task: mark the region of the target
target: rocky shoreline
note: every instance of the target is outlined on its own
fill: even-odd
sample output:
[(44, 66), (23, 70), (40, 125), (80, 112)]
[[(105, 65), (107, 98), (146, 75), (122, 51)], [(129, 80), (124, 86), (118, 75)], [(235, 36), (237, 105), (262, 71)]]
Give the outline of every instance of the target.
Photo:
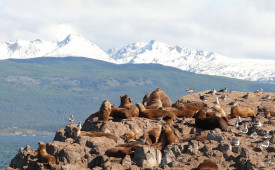
[[(222, 131), (217, 128), (213, 130), (206, 130), (195, 127), (195, 118), (176, 118), (172, 125), (173, 131), (179, 142), (169, 145), (162, 151), (156, 146), (142, 143), (135, 146), (133, 151), (122, 157), (110, 157), (105, 154), (107, 150), (121, 146), (127, 143), (121, 136), (134, 129), (139, 132), (134, 138), (139, 139), (150, 130), (158, 127), (159, 125), (164, 126), (166, 122), (160, 119), (149, 119), (141, 117), (133, 117), (132, 120), (122, 119), (111, 119), (105, 123), (98, 121), (98, 114), (93, 114), (85, 120), (81, 131), (93, 131), (97, 132), (104, 131), (116, 136), (117, 140), (113, 140), (104, 136), (100, 137), (78, 136), (78, 129), (77, 124), (69, 124), (63, 129), (57, 131), (53, 142), (47, 143), (46, 147), (47, 153), (56, 157), (56, 164), (54, 165), (39, 163), (37, 149), (32, 149), (28, 146), (21, 148), (16, 156), (11, 161), (9, 169), (61, 169), (65, 170), (74, 169), (144, 169), (148, 168), (153, 169), (195, 169), (202, 163), (209, 158), (215, 161), (220, 169), (274, 169), (275, 143), (275, 117), (266, 117), (260, 110), (256, 120), (261, 122), (262, 126), (257, 126), (253, 123), (254, 119), (250, 117), (243, 117), (237, 128), (235, 125), (237, 118), (232, 117), (227, 123), (228, 124), (227, 131)], [(217, 97), (219, 98), (223, 95), (227, 95), (226, 99), (220, 100), (220, 104), (226, 113), (229, 114), (231, 107), (230, 103), (237, 101), (239, 105), (254, 107), (254, 108), (275, 106), (275, 93), (249, 93), (249, 98), (242, 98), (247, 92), (238, 92), (207, 94), (210, 91), (202, 91), (200, 94), (206, 95), (207, 99), (206, 103), (208, 107), (212, 107)], [(200, 101), (199, 96), (199, 92), (178, 98), (178, 101)], [(268, 132), (270, 136), (268, 137), (269, 145), (266, 147), (263, 143)], [(248, 125), (248, 133), (241, 133), (240, 129), (243, 129), (245, 124)], [(262, 96), (271, 95), (271, 99), (263, 99)], [(254, 132), (258, 133), (257, 136), (250, 135)], [(238, 140), (239, 144), (234, 143), (234, 140)]]

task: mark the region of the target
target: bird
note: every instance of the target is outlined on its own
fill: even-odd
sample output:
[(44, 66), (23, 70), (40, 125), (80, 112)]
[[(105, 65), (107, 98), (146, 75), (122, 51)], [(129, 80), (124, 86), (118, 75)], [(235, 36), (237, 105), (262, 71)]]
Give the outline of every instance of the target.
[(241, 117), (239, 115), (236, 121), (237, 122), (239, 123), (242, 122)]
[(271, 95), (269, 94), (265, 96), (262, 96), (262, 99), (265, 99), (270, 100), (271, 99)]
[(248, 99), (249, 95), (249, 93), (247, 93), (247, 94), (242, 97), (242, 98), (247, 99)]
[(274, 155), (272, 155), (270, 159), (269, 161), (268, 159), (268, 164), (271, 166), (273, 166), (275, 161)]
[(213, 95), (217, 93), (215, 92), (217, 92), (215, 88), (214, 89), (209, 91), (209, 92), (206, 93), (208, 94), (212, 94)]
[(246, 122), (244, 125), (244, 128), (239, 131), (242, 133), (247, 133), (248, 132), (248, 128)]
[(263, 138), (266, 139), (270, 139), (272, 137), (269, 133), (269, 132), (268, 130)]
[(225, 100), (227, 99), (227, 95), (224, 95), (220, 96), (220, 99)]
[(227, 93), (227, 89), (228, 90), (226, 86), (225, 88), (218, 91), (218, 92), (222, 92)]
[(77, 126), (80, 130), (82, 129), (82, 125), (80, 121)]
[(204, 96), (201, 94), (199, 94), (200, 100), (207, 101), (206, 96)]
[(231, 145), (238, 146), (240, 145), (240, 140), (238, 139), (233, 139), (231, 143), (233, 144)]
[(74, 120), (74, 116), (72, 115), (71, 114), (68, 120), (70, 121), (71, 125), (72, 124)]
[(189, 88), (185, 90), (188, 94), (189, 92), (189, 94), (194, 92), (194, 88)]
[(263, 148), (268, 148), (269, 146), (269, 140), (267, 139), (264, 141), (263, 142), (261, 146)]
[(257, 132), (253, 132), (250, 136), (251, 137), (257, 137), (258, 136)]
[(214, 101), (214, 104), (220, 104), (219, 99), (217, 96), (215, 103)]
[(238, 102), (236, 98), (235, 100), (229, 103), (229, 105), (235, 106), (239, 103)]

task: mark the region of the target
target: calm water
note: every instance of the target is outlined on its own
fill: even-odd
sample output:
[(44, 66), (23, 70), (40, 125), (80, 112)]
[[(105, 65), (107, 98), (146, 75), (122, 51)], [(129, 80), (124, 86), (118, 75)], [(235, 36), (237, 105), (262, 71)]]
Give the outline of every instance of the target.
[(0, 170), (5, 169), (9, 164), (11, 160), (18, 152), (18, 151), (21, 147), (25, 147), (26, 145), (30, 145), (32, 149), (37, 149), (38, 147), (38, 141), (41, 141), (45, 143), (53, 141), (54, 136), (0, 136)]

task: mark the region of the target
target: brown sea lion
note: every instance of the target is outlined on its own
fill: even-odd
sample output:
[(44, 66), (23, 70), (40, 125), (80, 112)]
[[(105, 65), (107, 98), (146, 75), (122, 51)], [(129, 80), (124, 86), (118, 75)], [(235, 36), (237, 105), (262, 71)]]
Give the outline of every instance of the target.
[(150, 94), (149, 99), (147, 103), (147, 106), (159, 108), (160, 107), (170, 107), (172, 106), (172, 102), (168, 96), (163, 92), (161, 88), (158, 88)]
[(206, 114), (209, 115), (214, 115), (218, 117), (220, 117), (226, 120), (227, 121), (229, 120), (228, 116), (225, 112), (224, 109), (219, 105), (221, 104), (215, 104), (214, 107), (213, 107), (210, 109), (208, 109)]
[(133, 153), (136, 147), (135, 146), (133, 147), (117, 147), (106, 150), (105, 155), (107, 155), (109, 157), (124, 158), (125, 156), (130, 154)]
[(128, 97), (127, 93), (126, 95), (122, 96), (120, 96), (121, 102), (119, 107), (123, 108), (127, 108), (132, 116), (133, 117), (138, 117), (139, 115), (139, 109), (134, 105), (132, 105), (132, 103), (133, 99)]
[(99, 117), (103, 122), (107, 122), (109, 119), (109, 117), (111, 113), (112, 104), (107, 100), (104, 100), (101, 105), (99, 112)]
[(46, 146), (45, 143), (44, 143), (40, 141), (38, 143), (38, 162), (48, 164), (56, 164), (56, 158), (52, 155), (48, 154), (46, 150)]
[(218, 166), (216, 162), (214, 160), (208, 159), (206, 160), (198, 166), (198, 170), (218, 170)]
[(150, 145), (154, 143), (157, 143), (159, 140), (162, 128), (162, 125), (158, 125), (157, 127), (151, 130), (149, 130), (149, 131), (145, 133), (146, 143)]
[(171, 112), (160, 109), (146, 109), (142, 104), (138, 103), (136, 103), (137, 108), (138, 106), (139, 112), (139, 117), (144, 117), (150, 119), (161, 117), (164, 117), (166, 119), (175, 119), (176, 117), (176, 115), (175, 115)]
[(212, 130), (216, 128), (220, 128), (221, 130), (226, 131), (227, 129), (227, 123), (224, 119), (220, 117), (212, 116), (207, 117), (206, 115), (207, 111), (208, 110), (204, 109), (199, 111), (194, 115), (195, 121), (195, 125), (200, 128), (210, 130)]
[(121, 119), (127, 119), (131, 120), (132, 118), (132, 116), (129, 110), (130, 109), (125, 108), (113, 107), (111, 109), (111, 114), (109, 115), (116, 119), (118, 118)]
[(161, 151), (163, 152), (167, 145), (170, 145), (174, 143), (178, 143), (179, 141), (178, 137), (174, 134), (174, 130), (173, 129), (170, 125), (171, 123), (164, 125), (163, 129), (161, 133), (160, 144), (161, 142)]
[(179, 118), (186, 117), (193, 117), (196, 112), (195, 110), (183, 109), (184, 110), (174, 107), (167, 107), (163, 108), (160, 109), (173, 113), (176, 117), (181, 117)]

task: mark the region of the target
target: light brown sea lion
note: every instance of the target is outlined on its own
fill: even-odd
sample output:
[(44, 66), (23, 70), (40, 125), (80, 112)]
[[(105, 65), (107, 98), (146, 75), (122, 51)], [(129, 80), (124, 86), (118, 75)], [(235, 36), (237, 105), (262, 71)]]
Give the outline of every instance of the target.
[(109, 119), (109, 117), (111, 113), (112, 104), (107, 100), (104, 100), (101, 105), (99, 112), (99, 117), (103, 122), (107, 122)]
[(198, 170), (218, 170), (218, 166), (216, 162), (214, 160), (208, 159), (206, 160), (198, 166)]
[(263, 109), (266, 116), (270, 117), (271, 116), (275, 116), (275, 107), (273, 106), (271, 107), (264, 107)]
[(97, 137), (106, 137), (115, 141), (116, 143), (117, 141), (117, 137), (115, 135), (108, 133), (101, 132), (91, 131), (80, 131), (80, 129), (77, 133), (77, 136), (82, 136)]
[(128, 140), (132, 140), (136, 139), (136, 137), (140, 132), (137, 130), (133, 129), (134, 130), (127, 131), (123, 136), (122, 134), (121, 138), (126, 141)]
[(237, 105), (239, 106), (233, 106), (231, 109), (231, 114), (235, 116), (235, 117), (242, 116), (248, 116), (252, 117), (256, 116), (256, 115), (258, 112), (256, 108), (254, 108), (247, 106), (241, 106)]
[(147, 93), (143, 98), (142, 104), (145, 106), (147, 106), (149, 98), (151, 93)]
[(172, 106), (172, 102), (168, 96), (163, 92), (161, 88), (158, 88), (150, 94), (148, 102), (147, 101), (147, 106), (152, 107), (157, 107), (155, 108), (164, 107), (170, 107)]
[(52, 155), (48, 154), (46, 150), (46, 146), (45, 143), (44, 143), (40, 141), (38, 143), (38, 162), (48, 164), (56, 164), (56, 158)]
[(220, 115), (217, 117), (220, 117), (226, 120), (226, 121), (230, 120), (228, 119), (228, 115), (225, 113), (224, 109), (219, 105), (221, 104), (215, 104), (214, 107), (210, 108), (212, 109), (207, 110), (207, 113), (205, 114), (210, 115), (217, 115), (215, 116)]
[(148, 131), (148, 132), (145, 133), (146, 143), (150, 145), (158, 142), (159, 140), (162, 128), (162, 125), (158, 125), (157, 127), (153, 129)]
[(133, 117), (138, 117), (139, 115), (139, 109), (134, 105), (132, 105), (132, 103), (133, 99), (128, 97), (127, 93), (126, 95), (122, 96), (120, 96), (121, 100), (120, 106), (118, 107), (127, 108), (132, 116)]

